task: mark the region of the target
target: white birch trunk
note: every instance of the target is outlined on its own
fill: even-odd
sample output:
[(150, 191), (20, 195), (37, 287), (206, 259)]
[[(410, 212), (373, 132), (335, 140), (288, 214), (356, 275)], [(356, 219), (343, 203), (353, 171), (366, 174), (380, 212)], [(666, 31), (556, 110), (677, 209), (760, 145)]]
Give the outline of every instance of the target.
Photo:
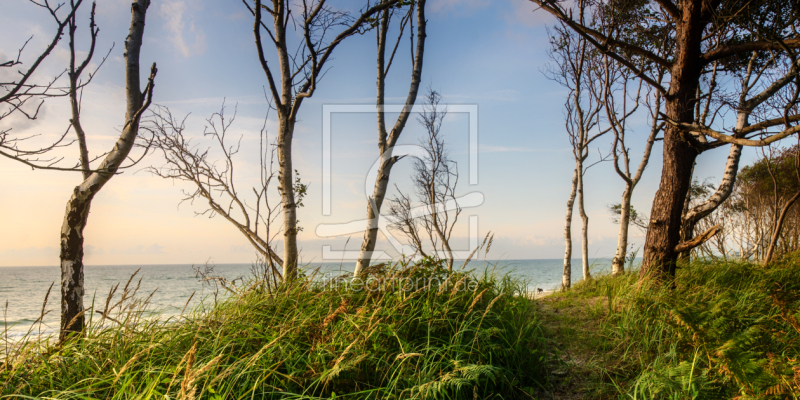
[[(588, 230), (589, 218), (585, 211), (584, 200), (584, 188), (583, 173), (579, 173), (577, 185), (579, 214), (582, 220), (581, 243), (582, 267), (583, 280), (591, 279), (591, 276), (589, 268), (588, 235)], [(583, 171), (583, 164), (581, 160), (579, 163), (579, 170)]]
[(632, 192), (633, 187), (629, 184), (627, 184), (621, 200), (620, 210), (619, 225), (618, 242), (616, 252), (612, 262), (612, 275), (618, 275), (624, 272), (624, 265), (627, 251), (630, 220), (630, 211)]
[(145, 24), (145, 13), (150, 0), (135, 0), (132, 5), (132, 14), (129, 34), (125, 42), (126, 82), (126, 97), (127, 101), (125, 123), (121, 135), (113, 148), (107, 155), (96, 171), (89, 174), (80, 185), (74, 188), (73, 193), (67, 204), (61, 230), (60, 259), (62, 283), (61, 288), (62, 302), (60, 341), (83, 330), (85, 321), (83, 297), (84, 293), (83, 248), (84, 237), (83, 232), (87, 222), (92, 199), (115, 174), (130, 152), (137, 137), (141, 114), (149, 104), (156, 70), (153, 64), (147, 90), (147, 103), (144, 102), (144, 93), (140, 92), (139, 65), (139, 56)]
[(426, 37), (425, 0), (417, 1), (417, 33), (416, 54), (413, 65), (411, 82), (404, 108), (397, 120), (389, 136), (386, 131), (385, 115), (383, 109), (385, 101), (385, 64), (386, 34), (388, 30), (388, 17), (382, 22), (379, 34), (378, 53), (377, 108), (377, 116), (378, 122), (380, 162), (372, 195), (367, 201), (367, 225), (354, 272), (354, 277), (358, 277), (365, 268), (369, 266), (377, 239), (378, 225), (382, 206), (388, 188), (389, 178), (392, 167), (397, 160), (393, 155), (393, 148), (402, 132), (410, 115), (411, 109), (416, 101), (421, 79), (425, 41)]
[(571, 232), (572, 218), (578, 183), (578, 177), (580, 169), (577, 163), (573, 174), (571, 191), (567, 203), (567, 209), (565, 219), (565, 226), (564, 230), (565, 246), (564, 265), (562, 279), (562, 290), (569, 289), (571, 286), (571, 270), (572, 248), (572, 241)]
[(297, 221), (292, 162), (292, 142), (294, 122), (286, 118), (281, 118), (279, 125), (278, 152), (279, 166), (279, 190), (281, 197), (284, 228), (284, 242), (283, 275), (284, 279), (291, 280), (297, 276), (298, 253), (297, 246)]

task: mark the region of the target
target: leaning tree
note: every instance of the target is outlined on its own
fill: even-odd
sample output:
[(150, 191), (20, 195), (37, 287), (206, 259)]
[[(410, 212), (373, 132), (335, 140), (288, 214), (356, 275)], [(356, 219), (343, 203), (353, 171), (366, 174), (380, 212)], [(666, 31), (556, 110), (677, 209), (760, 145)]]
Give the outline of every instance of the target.
[[(129, 33), (125, 41), (126, 112), (121, 132), (113, 148), (95, 159), (91, 159), (87, 148), (87, 134), (81, 123), (81, 110), (78, 90), (71, 90), (69, 95), (72, 113), (70, 123), (79, 144), (79, 160), (84, 180), (75, 187), (66, 207), (60, 235), (61, 295), (61, 327), (60, 340), (65, 340), (71, 335), (82, 331), (85, 323), (83, 298), (84, 294), (84, 230), (87, 224), (92, 201), (106, 183), (122, 168), (137, 140), (140, 120), (143, 113), (151, 103), (155, 77), (157, 70), (154, 62), (145, 89), (141, 90), (139, 61), (144, 31), (146, 10), (150, 4), (150, 0), (133, 0), (131, 7), (131, 19)], [(91, 60), (96, 39), (99, 31), (95, 24), (93, 7), (90, 19), (90, 50), (84, 60), (76, 64), (75, 32), (74, 21), (69, 32), (70, 63), (67, 72), (72, 89), (79, 87), (82, 73)], [(102, 158), (100, 164), (93, 168), (92, 162)]]
[[(367, 202), (367, 225), (353, 276), (358, 276), (370, 263), (377, 239), (377, 235), (382, 206), (389, 186), (389, 180), (392, 167), (402, 156), (393, 155), (394, 147), (403, 131), (416, 101), (421, 79), (427, 23), (425, 16), (425, 0), (417, 0), (411, 4), (407, 13), (399, 19), (400, 31), (390, 53), (387, 44), (387, 34), (390, 28), (390, 23), (396, 11), (394, 8), (381, 11), (376, 31), (377, 43), (377, 94), (376, 99), (378, 130), (379, 165), (373, 191)], [(386, 80), (400, 41), (408, 24), (413, 45), (414, 10), (417, 13), (416, 45), (412, 52), (411, 76), (408, 93), (402, 110), (389, 132), (387, 128), (385, 108)]]
[[(765, 99), (776, 99), (776, 94), (797, 76), (796, 49), (800, 48), (799, 11), (796, 2), (763, 0), (639, 0), (597, 0), (591, 4), (600, 16), (594, 26), (573, 18), (570, 2), (555, 0), (530, 0), (579, 34), (600, 51), (627, 68), (635, 75), (663, 95), (665, 112), (661, 116), (666, 123), (664, 131), (662, 176), (652, 206), (641, 271), (643, 277), (667, 278), (674, 276), (678, 255), (708, 238), (713, 231), (706, 232), (686, 241), (681, 241), (681, 229), (686, 196), (691, 183), (694, 163), (701, 152), (728, 144), (751, 146), (763, 146), (800, 131), (798, 115), (779, 115), (753, 112), (761, 120), (751, 126), (727, 128), (721, 118), (713, 124), (705, 124), (696, 119), (696, 110), (700, 103), (714, 89), (708, 84), (715, 65), (721, 65), (722, 73), (733, 76), (746, 69), (750, 57), (755, 56), (757, 66), (772, 65), (767, 75), (788, 65), (787, 80), (777, 78), (764, 87), (764, 94), (757, 103), (764, 103)], [(661, 84), (654, 78), (650, 64), (667, 70), (666, 85)], [(714, 112), (723, 116), (726, 109), (736, 111), (735, 103), (722, 101)], [(667, 51), (660, 55), (656, 49), (667, 44)], [(735, 87), (729, 89), (728, 97), (737, 96)]]

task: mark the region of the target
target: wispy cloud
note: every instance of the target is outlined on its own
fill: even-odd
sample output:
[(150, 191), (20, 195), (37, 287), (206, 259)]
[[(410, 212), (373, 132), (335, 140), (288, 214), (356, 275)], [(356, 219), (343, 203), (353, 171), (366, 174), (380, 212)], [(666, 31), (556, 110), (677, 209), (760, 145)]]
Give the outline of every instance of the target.
[[(205, 34), (202, 28), (196, 26), (194, 21), (187, 11), (186, 1), (181, 0), (169, 0), (161, 5), (160, 12), (165, 21), (166, 28), (172, 33), (172, 41), (176, 48), (181, 52), (184, 57), (188, 57), (191, 55), (200, 55), (204, 53), (206, 49), (206, 39)], [(191, 44), (187, 43), (186, 36), (193, 36), (193, 40)]]

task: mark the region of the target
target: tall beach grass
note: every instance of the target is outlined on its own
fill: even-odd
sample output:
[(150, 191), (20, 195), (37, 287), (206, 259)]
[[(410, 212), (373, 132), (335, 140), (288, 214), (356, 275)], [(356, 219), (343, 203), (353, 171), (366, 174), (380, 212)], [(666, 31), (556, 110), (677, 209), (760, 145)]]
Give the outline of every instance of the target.
[(146, 307), (127, 308), (125, 312), (102, 316), (82, 336), (57, 347), (33, 337), (12, 349), (4, 349), (7, 359), (0, 369), (0, 390), (2, 398), (117, 399), (248, 399), (289, 398), (427, 399), (526, 398), (546, 381), (544, 343), (539, 320), (526, 295), (524, 283), (489, 273), (446, 272), (441, 262), (427, 259), (411, 265), (401, 263), (371, 269), (364, 281), (347, 280), (318, 281), (306, 276), (288, 284), (266, 286), (256, 282), (206, 309), (187, 310), (183, 315), (166, 321), (143, 317)]

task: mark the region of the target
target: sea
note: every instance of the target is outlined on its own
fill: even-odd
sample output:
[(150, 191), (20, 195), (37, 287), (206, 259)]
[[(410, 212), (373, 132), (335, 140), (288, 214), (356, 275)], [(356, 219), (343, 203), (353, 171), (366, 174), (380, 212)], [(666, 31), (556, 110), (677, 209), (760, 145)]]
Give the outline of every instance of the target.
[[(180, 314), (185, 309), (195, 309), (213, 304), (216, 291), (218, 297), (222, 294), (197, 275), (196, 269), (206, 267), (189, 264), (172, 264), (168, 265), (97, 265), (85, 267), (85, 293), (84, 306), (89, 307), (94, 306), (92, 313), (103, 310), (110, 291), (118, 285), (115, 298), (119, 299), (124, 287), (134, 273), (137, 273), (128, 288), (139, 287), (136, 298), (142, 299), (150, 296), (148, 311), (160, 318), (169, 318)], [(2, 322), (0, 326), (0, 338), (12, 341), (28, 335), (45, 335), (55, 332), (59, 328), (60, 295), (60, 268), (53, 266), (31, 266), (27, 267), (0, 267), (0, 303)], [(507, 274), (520, 279), (526, 284), (529, 293), (539, 289), (554, 290), (560, 287), (563, 268), (563, 259), (526, 259), (528, 260), (470, 261), (466, 268), (477, 274), (490, 272), (501, 275)], [(213, 266), (213, 275), (240, 284), (253, 276), (251, 264), (218, 264)], [(351, 272), (355, 263), (311, 263), (301, 267), (308, 275), (317, 271), (315, 276), (330, 278)], [(592, 275), (600, 275), (610, 271), (611, 259), (597, 258), (590, 261)], [(582, 280), (581, 261), (577, 259), (572, 261), (572, 283)], [(45, 298), (52, 283), (52, 289), (45, 304)], [(463, 265), (456, 261), (455, 267)]]

